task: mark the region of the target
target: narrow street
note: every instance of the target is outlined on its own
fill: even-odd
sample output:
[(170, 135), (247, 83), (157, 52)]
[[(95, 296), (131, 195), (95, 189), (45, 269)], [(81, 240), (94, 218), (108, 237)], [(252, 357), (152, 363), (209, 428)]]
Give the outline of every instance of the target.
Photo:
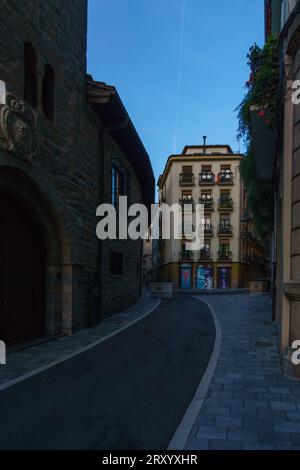
[(165, 301), (151, 314), (126, 330), (90, 350), (32, 377), (0, 393), (1, 409), (0, 449), (166, 449), (196, 391), (213, 349), (215, 334), (214, 323), (208, 308), (205, 304), (188, 296), (180, 295), (169, 301)]

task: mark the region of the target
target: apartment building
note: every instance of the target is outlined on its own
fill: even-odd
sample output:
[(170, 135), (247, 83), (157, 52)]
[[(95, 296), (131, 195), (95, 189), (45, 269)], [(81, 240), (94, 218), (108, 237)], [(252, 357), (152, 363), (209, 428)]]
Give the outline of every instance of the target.
[(229, 145), (204, 145), (186, 146), (181, 155), (171, 155), (168, 159), (163, 172), (159, 179), (159, 202), (171, 205), (177, 203), (183, 206), (190, 205), (193, 211), (196, 204), (204, 204), (204, 216), (202, 222), (204, 230), (204, 247), (198, 251), (188, 251), (187, 242), (185, 238), (180, 239), (162, 240), (160, 244), (160, 264), (155, 271), (156, 280), (171, 282), (177, 287), (184, 289), (236, 288), (241, 286), (243, 277), (240, 252), (242, 201), (242, 186), (239, 169), (241, 154), (234, 153)]

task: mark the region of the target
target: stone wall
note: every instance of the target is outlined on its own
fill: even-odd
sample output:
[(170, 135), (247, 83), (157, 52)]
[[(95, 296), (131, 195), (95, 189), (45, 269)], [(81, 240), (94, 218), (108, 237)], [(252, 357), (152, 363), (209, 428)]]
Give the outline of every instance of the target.
[[(96, 208), (103, 201), (111, 201), (111, 156), (116, 153), (127, 165), (131, 183), (132, 201), (141, 201), (140, 185), (132, 168), (88, 105), (86, 95), (86, 36), (87, 4), (85, 0), (58, 1), (54, 0), (0, 0), (0, 79), (6, 83), (7, 91), (14, 94), (20, 101), (24, 97), (24, 42), (29, 41), (37, 52), (38, 102), (36, 108), (31, 110), (34, 120), (32, 132), (36, 133), (38, 144), (32, 159), (28, 159), (14, 148), (9, 150), (0, 139), (0, 185), (15, 193), (21, 200), (25, 200), (41, 227), (47, 248), (46, 323), (48, 334), (70, 333), (87, 325), (90, 321), (91, 288), (101, 286), (98, 319), (134, 304), (140, 296), (140, 279), (137, 268), (141, 255), (141, 243), (128, 241), (101, 244), (96, 237)], [(44, 68), (48, 62), (55, 70), (55, 118), (53, 122), (46, 118), (41, 107), (41, 90)], [(121, 279), (113, 279), (109, 273), (109, 249), (114, 245), (125, 253), (125, 272)], [(9, 110), (16, 123), (15, 110)]]

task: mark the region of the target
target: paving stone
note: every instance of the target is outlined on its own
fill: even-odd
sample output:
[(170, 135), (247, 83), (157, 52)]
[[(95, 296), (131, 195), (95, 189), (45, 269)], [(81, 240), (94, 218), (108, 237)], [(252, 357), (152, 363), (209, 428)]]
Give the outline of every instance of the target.
[[(220, 296), (211, 295), (203, 298), (209, 302), (218, 317), (222, 331), (221, 350), (211, 387), (197, 421), (199, 425), (197, 432), (198, 441), (205, 443), (205, 447), (212, 450), (240, 449), (247, 450), (291, 450), (300, 448), (300, 382), (292, 378), (285, 377), (280, 368), (279, 353), (278, 328), (271, 320), (271, 304), (268, 296), (253, 297), (244, 295), (225, 295), (220, 303)], [(274, 345), (271, 349), (254, 346), (260, 343), (270, 343)], [(207, 416), (204, 426), (200, 424), (202, 415)], [(211, 418), (215, 419), (214, 425), (208, 425), (213, 422)]]
[(258, 437), (257, 433), (249, 430), (241, 429), (230, 429), (228, 433), (228, 439), (243, 442), (258, 442)]
[(288, 411), (296, 410), (296, 404), (292, 402), (284, 401), (271, 401), (271, 409), (275, 410), (279, 410)]
[(220, 416), (229, 416), (230, 414), (230, 408), (228, 407), (204, 407), (203, 412), (203, 413), (207, 415)]
[(213, 427), (205, 426), (199, 426), (198, 431), (196, 435), (196, 438), (207, 439), (219, 439), (226, 440), (227, 436), (227, 430), (222, 428)]
[(224, 391), (211, 391), (210, 393), (210, 397), (213, 398), (225, 399), (229, 399), (232, 398), (232, 392)]
[(211, 440), (209, 444), (209, 450), (241, 450), (242, 448), (242, 443), (237, 441), (219, 440)]
[(242, 418), (236, 417), (230, 417), (218, 416), (216, 419), (216, 425), (217, 427), (230, 428), (241, 428), (243, 423), (243, 422)]
[(291, 393), (290, 389), (286, 387), (287, 388), (279, 387), (268, 387), (268, 391), (269, 389), (270, 393), (281, 394), (291, 394)]
[(209, 445), (209, 441), (208, 439), (204, 439), (190, 438), (185, 446), (185, 450), (208, 450)]
[(245, 408), (231, 408), (231, 416), (242, 417), (256, 417), (257, 415), (257, 409)]
[(286, 412), (286, 416), (289, 421), (299, 421), (300, 423), (300, 411), (293, 411), (291, 412)]
[[(205, 415), (201, 414), (197, 419), (197, 425), (200, 426), (215, 426), (216, 418), (215, 416), (209, 415)], [(197, 430), (196, 433), (197, 435)]]
[(275, 421), (274, 424), (274, 428), (277, 432), (288, 433), (299, 433), (300, 435), (300, 423), (288, 421), (282, 421), (284, 420), (280, 421)]
[(251, 442), (247, 442), (242, 444), (242, 450), (276, 450), (276, 445), (274, 444), (263, 444)]
[(262, 430), (264, 429), (269, 430), (273, 430), (273, 420), (271, 419), (256, 418), (250, 417), (248, 417), (244, 419), (244, 425), (245, 429), (256, 430)]
[(290, 435), (286, 433), (279, 433), (275, 431), (271, 432), (264, 430), (258, 432), (259, 442), (261, 443), (272, 444), (289, 445), (293, 444), (291, 442)]
[(270, 405), (268, 401), (254, 400), (246, 400), (245, 403), (245, 407), (251, 408), (262, 409), (269, 409), (270, 407)]

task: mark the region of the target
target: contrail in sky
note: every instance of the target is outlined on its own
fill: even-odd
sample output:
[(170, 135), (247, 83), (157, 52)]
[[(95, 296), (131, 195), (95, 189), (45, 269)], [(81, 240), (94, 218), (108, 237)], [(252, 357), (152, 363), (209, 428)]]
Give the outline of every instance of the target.
[(180, 39), (179, 55), (178, 68), (177, 92), (176, 101), (175, 122), (174, 133), (174, 145), (173, 152), (175, 155), (176, 151), (177, 141), (178, 121), (179, 117), (180, 93), (181, 89), (182, 67), (183, 52), (184, 38), (185, 12), (186, 8), (186, 0), (182, 0), (182, 16), (181, 20)]

